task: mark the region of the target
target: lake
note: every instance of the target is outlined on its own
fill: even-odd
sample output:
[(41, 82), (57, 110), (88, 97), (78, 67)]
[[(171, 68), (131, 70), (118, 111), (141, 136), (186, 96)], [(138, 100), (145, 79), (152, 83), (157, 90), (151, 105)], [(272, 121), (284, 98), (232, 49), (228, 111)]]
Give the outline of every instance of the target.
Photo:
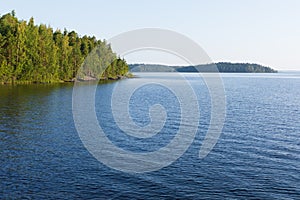
[[(111, 168), (94, 158), (85, 147), (75, 127), (72, 110), (73, 83), (28, 85), (0, 85), (0, 199), (127, 199), (206, 199), (300, 199), (300, 74), (295, 72), (283, 72), (276, 74), (221, 74), (226, 98), (226, 116), (221, 135), (211, 152), (203, 159), (199, 159), (199, 151), (209, 127), (211, 115), (211, 104), (210, 93), (203, 80), (196, 74), (185, 74), (197, 97), (200, 113), (198, 124), (186, 122), (185, 127), (197, 130), (194, 140), (184, 153), (177, 160), (159, 170), (143, 173), (127, 173)], [(184, 91), (182, 82), (178, 81), (179, 74), (157, 73), (137, 73), (138, 78), (98, 84), (95, 101), (97, 118), (101, 127), (115, 146), (130, 152), (141, 153), (157, 151), (172, 141), (180, 127), (180, 104), (173, 92), (155, 82), (162, 79)], [(126, 134), (118, 127), (112, 112), (111, 101), (116, 86), (124, 89), (125, 95), (127, 86), (138, 86), (142, 86), (134, 92), (128, 104), (129, 113), (134, 123), (142, 127), (152, 122), (148, 112), (152, 105), (159, 104), (165, 108), (165, 122), (159, 133), (147, 138), (139, 138)], [(117, 101), (121, 102), (125, 101), (125, 96), (117, 93)], [(186, 109), (194, 110), (193, 103), (185, 102)], [(81, 87), (90, 88), (89, 83)], [(195, 118), (191, 114), (191, 121)]]

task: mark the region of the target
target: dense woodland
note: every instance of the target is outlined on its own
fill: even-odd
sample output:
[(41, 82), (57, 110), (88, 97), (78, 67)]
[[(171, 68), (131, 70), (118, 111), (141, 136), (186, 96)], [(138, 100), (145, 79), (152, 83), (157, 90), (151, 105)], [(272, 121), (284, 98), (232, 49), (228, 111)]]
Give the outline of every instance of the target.
[(242, 63), (218, 62), (220, 63), (210, 64), (205, 64), (193, 66), (171, 66), (155, 64), (133, 64), (129, 65), (130, 70), (133, 72), (214, 72), (235, 73), (276, 73), (277, 71), (269, 67), (266, 67), (258, 64)]
[(108, 44), (104, 41), (98, 40), (94, 37), (86, 36), (80, 37), (76, 32), (64, 30), (63, 32), (60, 30), (53, 31), (52, 28), (43, 24), (39, 25), (35, 25), (33, 17), (28, 21), (18, 20), (13, 11), (0, 17), (0, 83), (27, 83), (31, 82), (44, 83), (64, 81), (72, 81), (79, 73), (79, 78), (89, 77), (93, 78), (110, 79), (114, 79), (126, 75), (128, 71), (128, 66), (124, 60), (117, 57)]
[(218, 72), (225, 73), (276, 73), (277, 71), (269, 67), (266, 67), (258, 64), (244, 63), (238, 63), (222, 62), (218, 62), (220, 63), (201, 65), (184, 67), (177, 69), (177, 71), (182, 72), (216, 72), (215, 69), (215, 65), (217, 68)]

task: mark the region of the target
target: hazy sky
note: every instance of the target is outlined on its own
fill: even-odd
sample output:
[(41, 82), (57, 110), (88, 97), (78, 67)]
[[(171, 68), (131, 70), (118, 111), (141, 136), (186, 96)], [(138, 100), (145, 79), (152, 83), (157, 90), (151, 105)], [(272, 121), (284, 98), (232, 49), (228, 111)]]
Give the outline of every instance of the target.
[[(37, 23), (42, 23), (50, 25), (54, 28), (74, 30), (81, 35), (94, 35), (100, 39), (108, 39), (123, 32), (141, 28), (162, 28), (172, 30), (185, 35), (198, 43), (207, 53), (213, 61), (253, 62), (269, 66), (278, 69), (293, 69), (300, 70), (300, 0), (251, 0), (247, 1), (229, 0), (209, 0), (205, 1), (197, 0), (126, 0), (107, 0), (86, 0), (82, 1), (76, 0), (30, 0), (8, 1), (0, 0), (0, 15), (15, 10), (18, 18), (26, 20), (33, 16)], [(131, 62), (154, 62), (174, 64), (169, 56), (158, 56), (154, 53), (141, 52), (124, 58)], [(154, 56), (150, 61), (148, 55)]]

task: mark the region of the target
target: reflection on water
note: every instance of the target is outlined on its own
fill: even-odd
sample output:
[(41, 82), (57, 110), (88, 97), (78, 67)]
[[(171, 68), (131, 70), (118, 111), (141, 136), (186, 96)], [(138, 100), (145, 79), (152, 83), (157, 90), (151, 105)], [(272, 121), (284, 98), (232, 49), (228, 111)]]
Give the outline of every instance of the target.
[[(90, 198), (176, 198), (222, 198), (295, 199), (300, 198), (299, 176), (300, 162), (300, 103), (300, 79), (298, 74), (277, 73), (279, 74), (222, 74), (227, 100), (227, 114), (222, 135), (212, 152), (204, 159), (198, 159), (198, 153), (210, 121), (210, 97), (204, 82), (193, 74), (187, 75), (198, 97), (201, 112), (199, 128), (194, 142), (183, 156), (171, 165), (159, 171), (143, 174), (127, 174), (113, 170), (100, 163), (87, 152), (77, 134), (72, 117), (72, 84), (28, 85), (13, 86), (9, 85), (0, 85), (0, 199), (43, 198)], [(166, 144), (174, 136), (179, 124), (179, 110), (175, 98), (164, 89), (151, 86), (142, 89), (134, 95), (129, 109), (136, 124), (144, 125), (149, 122), (147, 106), (159, 100), (168, 110), (168, 120), (161, 134), (148, 140), (137, 139), (124, 134), (115, 124), (110, 109), (110, 97), (116, 81), (97, 86), (96, 110), (99, 121), (114, 144), (131, 151), (153, 151)], [(123, 80), (119, 84), (134, 84), (161, 79), (169, 80), (180, 87), (176, 74), (138, 73), (139, 78)], [(160, 96), (160, 91), (165, 94)]]

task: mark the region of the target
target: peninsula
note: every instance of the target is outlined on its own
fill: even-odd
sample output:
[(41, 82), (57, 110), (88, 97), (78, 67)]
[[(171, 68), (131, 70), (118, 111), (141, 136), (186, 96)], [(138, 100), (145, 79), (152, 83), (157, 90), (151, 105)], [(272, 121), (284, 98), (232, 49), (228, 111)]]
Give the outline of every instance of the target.
[[(87, 79), (117, 79), (127, 75), (128, 70), (128, 66), (125, 60), (117, 57), (105, 40), (99, 40), (92, 36), (80, 36), (75, 31), (61, 30), (54, 30), (49, 26), (43, 24), (35, 25), (33, 16), (29, 21), (20, 20), (15, 16), (15, 12), (13, 12), (0, 16), (0, 83), (41, 83), (64, 82), (74, 81), (79, 78), (84, 80)], [(93, 62), (93, 64), (87, 67), (85, 66)]]
[(222, 73), (277, 73), (277, 71), (269, 67), (263, 66), (258, 64), (244, 63), (217, 62), (219, 63), (205, 64), (193, 66), (173, 66), (154, 64), (129, 64), (130, 71), (133, 72), (218, 72), (218, 71)]

